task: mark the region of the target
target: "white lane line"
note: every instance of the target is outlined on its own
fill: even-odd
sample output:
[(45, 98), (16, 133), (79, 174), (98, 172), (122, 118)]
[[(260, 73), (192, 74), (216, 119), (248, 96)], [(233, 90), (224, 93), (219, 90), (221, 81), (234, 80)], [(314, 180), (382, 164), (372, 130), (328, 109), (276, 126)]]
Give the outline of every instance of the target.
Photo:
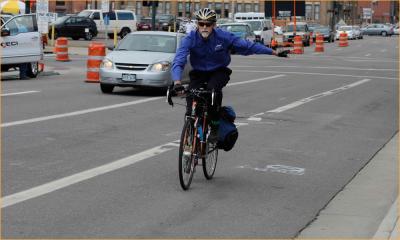
[(246, 81), (238, 82), (227, 84), (227, 86), (233, 86), (245, 84), (257, 82), (262, 81), (268, 80), (281, 77), (286, 76), (283, 74), (279, 74), (281, 75), (276, 75), (268, 77), (256, 79)]
[(26, 94), (37, 93), (41, 91), (31, 90), (33, 91), (18, 92), (13, 93), (9, 93), (1, 94), (0, 96), (10, 96), (17, 95)]
[(369, 52), (368, 54), (364, 55), (367, 57), (371, 55)]
[[(117, 108), (129, 106), (147, 102), (163, 99), (165, 97), (154, 97), (152, 98), (144, 99), (118, 104), (100, 107), (83, 110), (67, 113), (54, 115), (35, 118), (17, 121), (12, 122), (4, 123), (0, 125), (2, 127), (7, 127), (25, 124), (39, 122), (48, 120), (61, 118), (74, 116), (81, 115), (94, 112), (107, 110)], [(268, 80), (276, 78), (286, 76), (282, 74), (278, 75), (276, 75), (268, 77), (233, 83), (226, 85), (228, 86), (232, 86), (246, 84), (251, 83)]]
[[(171, 142), (152, 148), (116, 161), (69, 176), (32, 188), (13, 194), (1, 198), (1, 208), (3, 208), (41, 196), (52, 192), (69, 186), (95, 177), (128, 166), (146, 159), (151, 158), (171, 150), (179, 146), (179, 139)], [(313, 100), (339, 92), (356, 86), (369, 81), (369, 79), (364, 79), (364, 80), (322, 93), (304, 99), (309, 99)], [(273, 113), (282, 112), (303, 104), (311, 100), (303, 100), (297, 101), (302, 104), (291, 104), (268, 111), (266, 113)], [(238, 122), (235, 123), (238, 127), (248, 125), (250, 124)], [(265, 113), (258, 113), (252, 116), (259, 116)]]
[(158, 100), (164, 98), (162, 97), (153, 97), (151, 98), (143, 99), (119, 104), (111, 105), (83, 110), (68, 113), (53, 115), (48, 116), (29, 119), (11, 122), (1, 124), (0, 126), (3, 127), (7, 127), (19, 125), (44, 121), (48, 120), (61, 118), (75, 116), (94, 112), (106, 110), (116, 108), (124, 107), (142, 103), (147, 102)]
[(0, 207), (4, 208), (24, 201), (41, 196), (54, 191), (95, 177), (133, 164), (152, 157), (156, 156), (173, 149), (180, 145), (178, 140), (172, 142), (152, 148), (134, 155), (91, 169), (69, 176), (32, 188), (21, 192), (4, 197), (1, 200), (2, 206)]
[(354, 87), (365, 83), (370, 81), (370, 79), (363, 79), (363, 80), (347, 85), (341, 87), (311, 96), (300, 100), (281, 107), (268, 111), (266, 112), (269, 113), (280, 113), (299, 106), (323, 97), (331, 95)]
[(392, 71), (397, 72), (398, 70), (393, 68), (389, 69), (366, 68), (362, 68), (344, 67), (336, 67), (332, 66), (328, 67), (318, 66), (293, 66), (295, 65), (288, 66), (284, 65), (266, 66), (262, 66), (238, 65), (233, 65), (235, 66), (231, 66), (231, 68), (261, 68), (259, 67), (266, 68), (292, 68), (311, 69), (323, 69), (342, 70), (351, 70), (370, 71)]
[[(392, 80), (396, 80), (399, 78), (394, 77), (390, 77), (370, 76), (355, 75), (341, 74), (331, 74), (319, 73), (299, 72), (289, 72), (285, 71), (285, 74), (297, 74), (308, 75), (327, 76), (345, 77), (364, 78), (384, 79)], [(283, 71), (278, 71), (258, 70), (243, 70), (235, 69), (235, 72), (241, 72), (260, 73), (280, 73)]]

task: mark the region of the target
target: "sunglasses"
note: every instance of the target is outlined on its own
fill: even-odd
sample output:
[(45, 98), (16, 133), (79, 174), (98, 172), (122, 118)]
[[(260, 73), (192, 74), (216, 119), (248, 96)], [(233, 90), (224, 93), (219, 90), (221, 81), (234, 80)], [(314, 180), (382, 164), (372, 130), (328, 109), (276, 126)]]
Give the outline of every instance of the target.
[(205, 27), (210, 27), (214, 24), (211, 22), (198, 22), (198, 26), (202, 27), (207, 26)]

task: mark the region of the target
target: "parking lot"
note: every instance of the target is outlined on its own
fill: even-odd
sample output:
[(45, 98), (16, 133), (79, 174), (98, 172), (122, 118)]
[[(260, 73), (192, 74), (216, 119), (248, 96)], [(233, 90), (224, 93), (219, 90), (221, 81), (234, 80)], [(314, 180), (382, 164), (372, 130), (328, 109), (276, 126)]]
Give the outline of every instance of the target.
[[(233, 106), (238, 116), (239, 138), (235, 148), (229, 152), (220, 151), (215, 178), (210, 181), (205, 180), (200, 170), (195, 174), (190, 192), (181, 191), (179, 184), (177, 155), (179, 139), (184, 119), (185, 100), (177, 97), (173, 100), (179, 104), (172, 108), (165, 102), (165, 91), (150, 89), (116, 88), (112, 94), (102, 94), (98, 83), (86, 83), (87, 41), (70, 41), (68, 62), (55, 61), (55, 54), (46, 54), (43, 62), (46, 69), (35, 79), (19, 80), (17, 72), (2, 73), (2, 198), (3, 202), (2, 235), (7, 238), (59, 238), (108, 237), (112, 238), (163, 237), (179, 238), (194, 237), (215, 238), (219, 237), (294, 238), (299, 236), (349, 183), (398, 132), (399, 37), (364, 36), (364, 40), (349, 40), (349, 47), (338, 47), (338, 41), (324, 44), (324, 52), (314, 52), (315, 45), (304, 48), (304, 54), (292, 55), (287, 59), (264, 55), (233, 56), (230, 67), (233, 71), (230, 82), (224, 90), (223, 105)], [(379, 204), (366, 207), (357, 220), (363, 223), (363, 227), (354, 225), (353, 237), (370, 238), (374, 235), (398, 194), (397, 187), (398, 166), (394, 160), (384, 173), (392, 180), (374, 195), (381, 196)], [(343, 237), (339, 229), (336, 235), (322, 231), (318, 237)], [(363, 205), (363, 199), (355, 199), (350, 205)], [(342, 213), (334, 224), (338, 224), (346, 213)]]

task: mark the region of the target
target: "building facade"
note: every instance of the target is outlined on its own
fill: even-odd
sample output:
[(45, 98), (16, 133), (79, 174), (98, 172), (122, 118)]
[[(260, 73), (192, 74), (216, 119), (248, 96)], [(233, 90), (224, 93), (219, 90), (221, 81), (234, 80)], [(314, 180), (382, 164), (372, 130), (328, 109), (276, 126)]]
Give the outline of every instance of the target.
[[(369, 0), (371, 1), (358, 0), (338, 1), (310, 0), (305, 2), (303, 14), (306, 21), (309, 22), (333, 26), (340, 20), (344, 20), (348, 24), (358, 24), (365, 23), (363, 16), (363, 8), (372, 8), (373, 12), (372, 17), (372, 22), (393, 23), (397, 23), (399, 14), (399, 3), (395, 0)], [(215, 10), (220, 18), (232, 18), (234, 13), (239, 12), (265, 12), (266, 6), (271, 4), (272, 1), (252, 0), (159, 0), (157, 10), (157, 14), (172, 14), (181, 17), (192, 17), (193, 12), (201, 8), (208, 7)], [(77, 13), (84, 9), (100, 9), (102, 0), (68, 0), (64, 1), (58, 0), (49, 0), (49, 11), (63, 13)], [(137, 15), (144, 16), (149, 16), (149, 7), (142, 6), (142, 0), (109, 0), (110, 4), (110, 9), (122, 9), (133, 10)], [(279, 8), (275, 10), (279, 13)], [(294, 2), (292, 1), (283, 1), (285, 2)], [(284, 2), (282, 1), (275, 1), (276, 2)]]

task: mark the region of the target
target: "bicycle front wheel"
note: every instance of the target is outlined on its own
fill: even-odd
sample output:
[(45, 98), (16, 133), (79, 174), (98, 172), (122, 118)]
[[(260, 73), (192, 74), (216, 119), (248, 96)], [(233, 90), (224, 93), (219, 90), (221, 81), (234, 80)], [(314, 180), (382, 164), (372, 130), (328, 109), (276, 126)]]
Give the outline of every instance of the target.
[(194, 154), (195, 136), (196, 138), (194, 124), (192, 120), (188, 119), (185, 123), (182, 131), (179, 150), (179, 176), (180, 184), (183, 190), (188, 190), (190, 186), (193, 177), (195, 166), (195, 158)]
[(206, 153), (204, 157), (202, 159), (202, 163), (203, 171), (204, 175), (207, 180), (211, 180), (212, 179), (215, 172), (216, 167), (217, 163), (218, 155), (218, 151), (217, 144), (214, 143), (214, 144), (207, 141), (206, 149)]

